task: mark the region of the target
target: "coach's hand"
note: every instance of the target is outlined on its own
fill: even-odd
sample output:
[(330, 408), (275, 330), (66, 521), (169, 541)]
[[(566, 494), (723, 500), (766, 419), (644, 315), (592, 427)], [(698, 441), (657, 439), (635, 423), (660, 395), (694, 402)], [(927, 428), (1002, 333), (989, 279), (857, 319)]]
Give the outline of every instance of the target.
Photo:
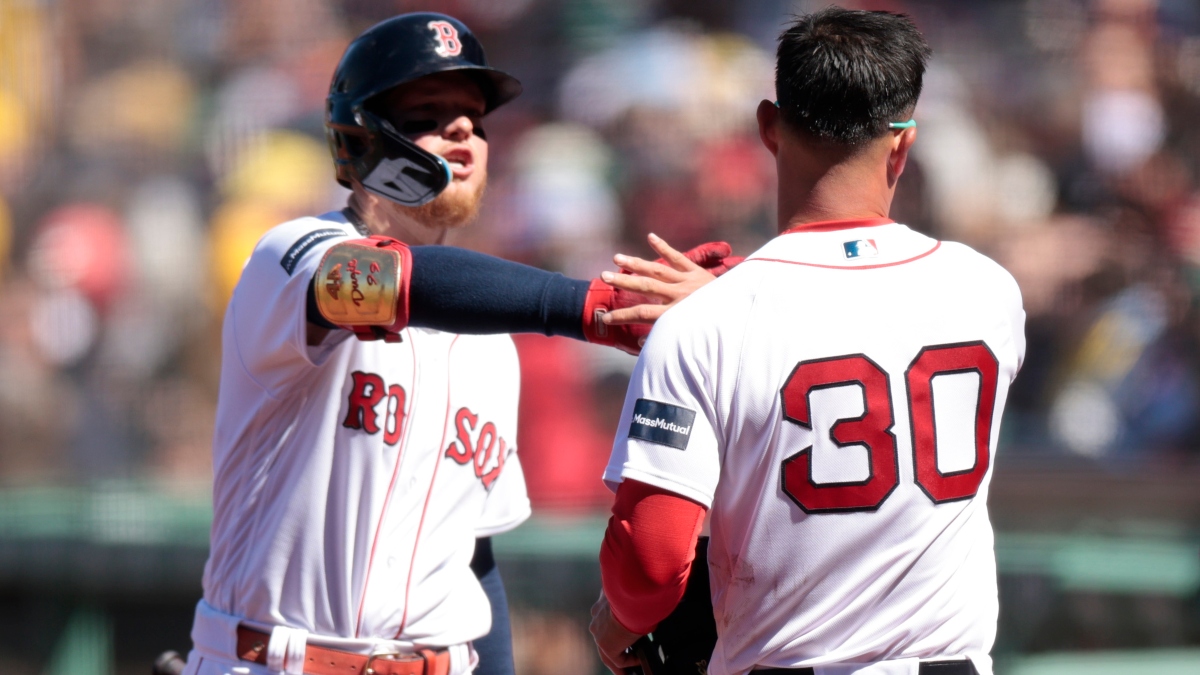
[(625, 675), (625, 669), (639, 666), (638, 659), (625, 651), (641, 636), (624, 628), (614, 617), (606, 597), (602, 591), (597, 601), (591, 609), (592, 620), (589, 629), (595, 641), (602, 663), (615, 675)]
[[(602, 320), (607, 325), (652, 324), (666, 311), (698, 289), (716, 278), (713, 272), (720, 274), (729, 268), (723, 263), (728, 257), (728, 245), (719, 242), (699, 246), (685, 254), (676, 250), (658, 236), (651, 233), (648, 237), (649, 245), (661, 256), (660, 261), (648, 261), (638, 257), (619, 254), (613, 257), (616, 264), (632, 274), (602, 273), (601, 280), (617, 288), (645, 295), (655, 301), (614, 310), (604, 315)], [(698, 258), (695, 262), (690, 256)]]

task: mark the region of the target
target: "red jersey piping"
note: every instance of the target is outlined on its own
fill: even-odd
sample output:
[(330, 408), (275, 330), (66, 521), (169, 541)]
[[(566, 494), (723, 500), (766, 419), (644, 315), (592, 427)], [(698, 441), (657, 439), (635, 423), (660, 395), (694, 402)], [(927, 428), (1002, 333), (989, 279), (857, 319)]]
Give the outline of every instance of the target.
[(812, 232), (824, 232), (884, 225), (896, 223), (892, 219), (883, 217), (875, 218), (822, 221), (800, 224), (784, 231), (779, 234), (786, 234)]
[(748, 258), (743, 262), (766, 261), (827, 269), (844, 270), (850, 271), (859, 270), (866, 270), (882, 268), (901, 265), (912, 262), (928, 256), (935, 252), (939, 249), (942, 242), (938, 241), (931, 249), (915, 256), (904, 260), (889, 263), (885, 263), (873, 265), (851, 266), (828, 265), (770, 258)]
[[(411, 432), (411, 414), (402, 416), (404, 428), (404, 435), (398, 447), (397, 456), (393, 471), (372, 542), (368, 562), (368, 567), (365, 575), (361, 594), (358, 614), (355, 627), (355, 638), (359, 637), (366, 596), (369, 586), (369, 580), (374, 561), (377, 543), (387, 514), (403, 455), (403, 451), (406, 446)], [(415, 353), (415, 343), (410, 334), (409, 343), (413, 358), (413, 373), (410, 385), (411, 396), (409, 408), (410, 412), (415, 410), (415, 404), (418, 396), (415, 385), (418, 365)], [(401, 415), (404, 411), (398, 411)]]
[(399, 628), (396, 634), (396, 640), (401, 636), (406, 626), (410, 595), (411, 583), (424, 522), (439, 468), (442, 463), (443, 458), (441, 449), (446, 447), (445, 443), (451, 407), (451, 385), (450, 370), (452, 362), (450, 356), (452, 350), (460, 336), (456, 334), (447, 350), (447, 390), (446, 409), (443, 426), (443, 437), (439, 443), (434, 470), (423, 506), (413, 547), (405, 589), (405, 604)]

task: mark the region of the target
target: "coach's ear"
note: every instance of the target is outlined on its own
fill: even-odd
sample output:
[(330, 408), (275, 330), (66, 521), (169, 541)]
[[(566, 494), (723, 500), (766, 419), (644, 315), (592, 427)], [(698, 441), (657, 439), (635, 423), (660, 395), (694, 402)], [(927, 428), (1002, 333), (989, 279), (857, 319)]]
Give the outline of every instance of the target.
[(904, 168), (908, 162), (908, 150), (912, 149), (912, 144), (917, 141), (917, 127), (913, 126), (899, 132), (892, 132), (892, 150), (888, 155), (888, 188), (896, 184), (896, 180), (900, 180), (900, 174), (904, 173)]
[(917, 130), (914, 126), (892, 133), (890, 152), (888, 158), (888, 181), (889, 187), (894, 186), (905, 169), (909, 152), (916, 138)]
[(765, 147), (774, 155), (778, 154), (779, 142), (778, 137), (779, 131), (778, 126), (780, 119), (779, 109), (774, 102), (764, 99), (760, 103), (757, 110), (757, 116), (760, 138)]

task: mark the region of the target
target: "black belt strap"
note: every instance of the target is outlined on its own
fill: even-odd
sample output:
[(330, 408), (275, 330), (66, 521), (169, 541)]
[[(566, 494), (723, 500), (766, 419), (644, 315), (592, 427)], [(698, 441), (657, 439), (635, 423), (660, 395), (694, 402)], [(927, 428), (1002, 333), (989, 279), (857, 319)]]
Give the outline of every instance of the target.
[[(970, 660), (948, 660), (946, 661), (928, 661), (919, 663), (919, 675), (979, 675)], [(773, 668), (752, 671), (752, 675), (815, 675), (814, 668), (801, 668), (787, 669)]]

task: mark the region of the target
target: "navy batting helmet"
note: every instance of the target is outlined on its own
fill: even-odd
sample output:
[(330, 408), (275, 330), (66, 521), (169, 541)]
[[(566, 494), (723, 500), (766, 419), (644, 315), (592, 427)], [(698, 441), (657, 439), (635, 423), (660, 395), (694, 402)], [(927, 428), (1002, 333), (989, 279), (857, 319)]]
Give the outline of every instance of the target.
[(368, 109), (367, 103), (373, 98), (397, 86), (431, 74), (458, 70), (474, 76), (486, 98), (486, 113), (518, 96), (523, 88), (513, 76), (488, 66), (481, 44), (464, 23), (443, 14), (422, 12), (400, 15), (376, 24), (360, 35), (348, 47), (337, 66), (326, 102), (326, 131), (339, 183), (348, 188), (355, 179), (370, 191), (404, 205), (417, 206), (432, 200), (451, 182), (451, 172), (445, 160), (416, 146), (388, 122)]

